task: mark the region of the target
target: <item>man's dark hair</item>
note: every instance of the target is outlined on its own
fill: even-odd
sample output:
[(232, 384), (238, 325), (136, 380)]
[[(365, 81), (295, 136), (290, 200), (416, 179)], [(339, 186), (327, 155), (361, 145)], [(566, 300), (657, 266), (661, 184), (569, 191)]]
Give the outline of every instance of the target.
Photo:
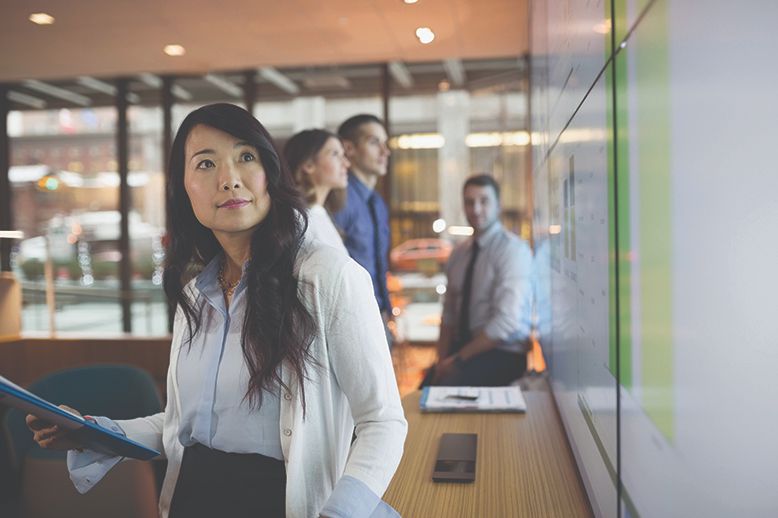
[(369, 123), (376, 123), (383, 126), (383, 121), (374, 115), (368, 114), (359, 114), (349, 118), (341, 124), (338, 130), (338, 134), (342, 140), (347, 140), (353, 142), (357, 141), (360, 127)]
[(463, 194), (465, 189), (469, 186), (473, 185), (481, 187), (488, 186), (492, 187), (494, 191), (497, 200), (500, 201), (500, 189), (499, 185), (493, 176), (485, 173), (481, 173), (468, 177), (463, 186)]

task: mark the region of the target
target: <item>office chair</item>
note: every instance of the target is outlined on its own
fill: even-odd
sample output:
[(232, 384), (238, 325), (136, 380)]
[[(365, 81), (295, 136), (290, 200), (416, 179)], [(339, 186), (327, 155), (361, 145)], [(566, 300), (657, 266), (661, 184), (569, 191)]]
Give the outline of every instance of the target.
[[(9, 409), (2, 423), (10, 462), (18, 481), (20, 518), (43, 518), (67, 516), (92, 517), (157, 517), (158, 487), (154, 469), (150, 463), (131, 460), (123, 462), (113, 468), (97, 485), (84, 495), (78, 494), (69, 478), (66, 463), (66, 453), (41, 449), (32, 439), (32, 434), (26, 427), (24, 413), (16, 409)], [(87, 415), (101, 415), (115, 419), (126, 419), (154, 414), (161, 411), (161, 401), (152, 377), (145, 370), (125, 365), (96, 365), (65, 370), (48, 375), (29, 386), (30, 391), (56, 404), (66, 404)]]

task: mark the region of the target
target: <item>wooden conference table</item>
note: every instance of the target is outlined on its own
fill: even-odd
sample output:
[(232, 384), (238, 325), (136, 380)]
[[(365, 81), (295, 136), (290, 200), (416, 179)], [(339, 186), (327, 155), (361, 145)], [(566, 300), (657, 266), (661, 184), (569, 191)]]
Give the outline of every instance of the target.
[[(533, 389), (523, 391), (528, 407), (527, 414), (428, 413), (423, 415), (419, 409), (420, 392), (415, 392), (402, 399), (409, 426), (404, 455), (384, 498), (405, 518), (466, 517), (502, 518), (513, 517), (590, 517), (592, 513), (554, 402), (545, 380), (532, 380)], [(431, 478), (440, 436), (444, 433), (478, 433), (478, 447), (475, 482), (467, 484), (457, 483), (434, 483)]]

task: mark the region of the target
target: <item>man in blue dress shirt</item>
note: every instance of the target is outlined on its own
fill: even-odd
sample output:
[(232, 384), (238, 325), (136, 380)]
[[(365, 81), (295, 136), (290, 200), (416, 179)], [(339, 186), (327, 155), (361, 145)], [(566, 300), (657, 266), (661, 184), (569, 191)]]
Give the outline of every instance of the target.
[(378, 179), (386, 175), (390, 153), (387, 143), (387, 133), (380, 118), (367, 114), (359, 114), (348, 119), (338, 128), (338, 133), (343, 142), (344, 151), (351, 164), (348, 181), (347, 200), (344, 208), (333, 216), (335, 221), (343, 235), (345, 245), (351, 257), (367, 270), (372, 278), (375, 295), (385, 322), (391, 319), (391, 305), (389, 299), (386, 279), (388, 250), (390, 241), (390, 233), (388, 211), (385, 202), (375, 190)]

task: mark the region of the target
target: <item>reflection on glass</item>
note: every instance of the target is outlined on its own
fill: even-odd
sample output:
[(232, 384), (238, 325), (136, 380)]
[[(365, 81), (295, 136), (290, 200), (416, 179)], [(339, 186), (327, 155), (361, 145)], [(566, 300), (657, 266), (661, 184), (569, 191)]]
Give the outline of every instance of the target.
[(162, 151), (162, 128), (163, 116), (161, 108), (133, 106), (128, 109), (129, 129), (129, 170), (128, 181), (131, 193), (130, 197), (129, 230), (132, 270), (131, 289), (132, 303), (132, 334), (157, 336), (166, 334), (168, 330), (167, 305), (162, 287), (162, 273), (165, 254), (163, 244), (165, 229), (165, 178)]
[(15, 112), (11, 118), (11, 168), (9, 172), (16, 225), (26, 233), (16, 249), (13, 259), (23, 288), (23, 330), (28, 331), (49, 331), (51, 327), (45, 303), (44, 266), (48, 258), (51, 262), (56, 304), (54, 321), (57, 331), (120, 332), (121, 328), (118, 282), (118, 260), (119, 216), (116, 205), (118, 198), (115, 147), (116, 112), (110, 107), (21, 112)]

